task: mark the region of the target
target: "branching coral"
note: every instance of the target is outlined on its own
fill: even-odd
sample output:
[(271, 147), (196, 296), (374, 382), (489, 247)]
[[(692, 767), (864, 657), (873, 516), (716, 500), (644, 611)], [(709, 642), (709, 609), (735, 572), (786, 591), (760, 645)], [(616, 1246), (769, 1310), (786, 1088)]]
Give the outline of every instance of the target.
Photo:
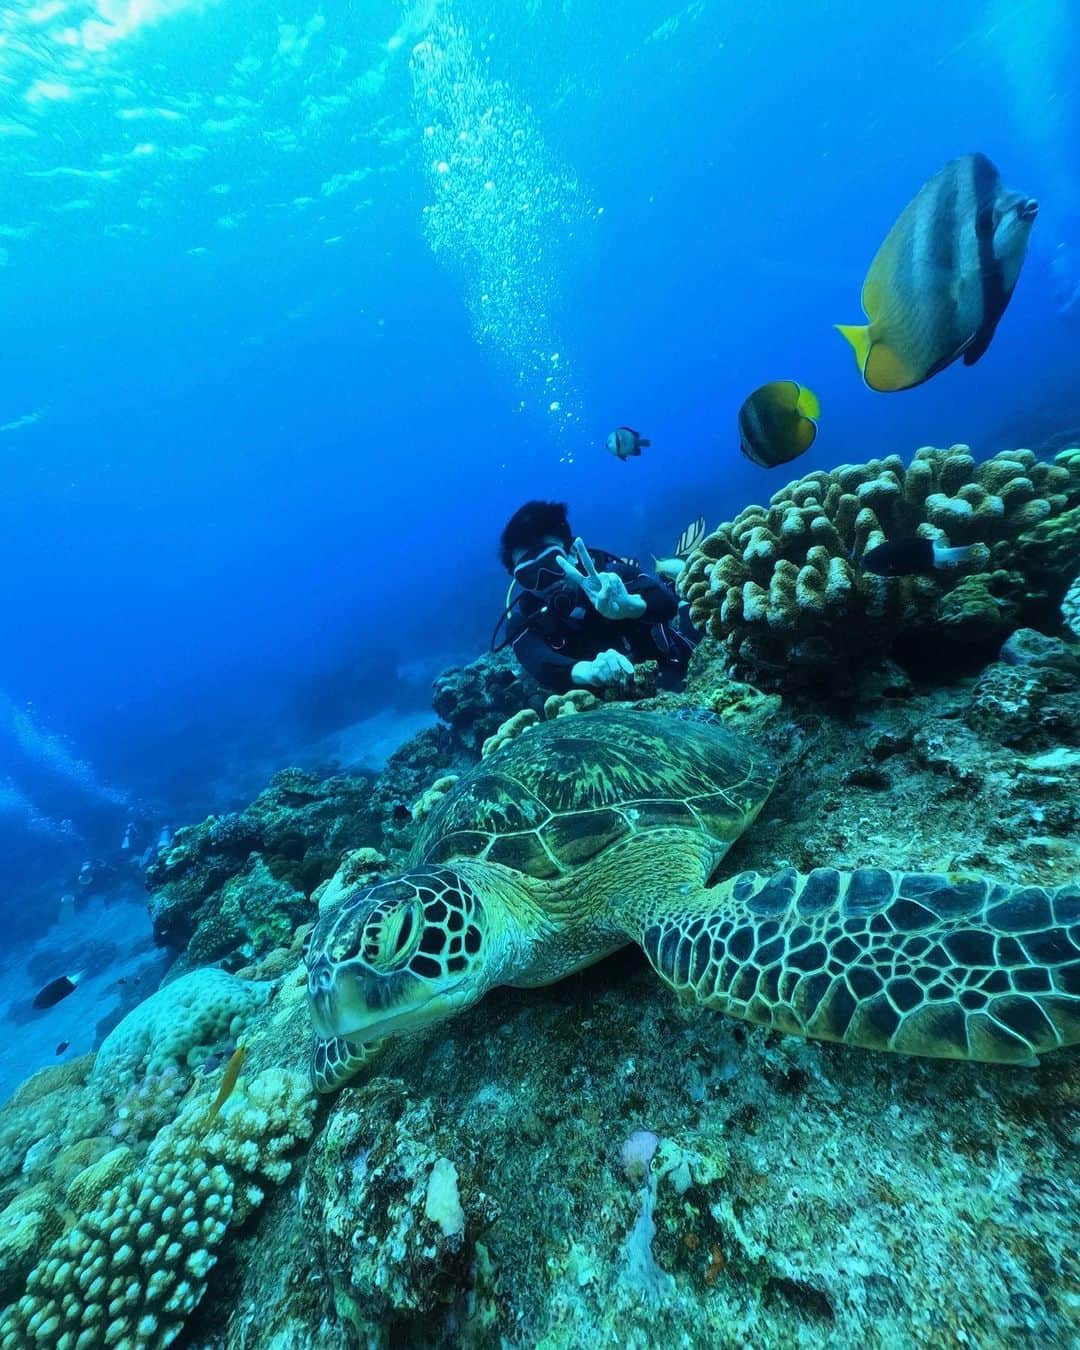
[(232, 1183), (226, 1170), (197, 1156), (170, 1157), (155, 1150), (137, 1172), (101, 1193), (96, 1204), (66, 1234), (58, 1239), (30, 1273), (24, 1295), (7, 1309), (0, 1325), (1, 1350), (18, 1350), (35, 1343), (70, 1350), (109, 1345), (129, 1350), (169, 1345), (205, 1291), (206, 1279), (233, 1213)]
[[(1080, 558), (1080, 450), (1062, 450), (1053, 463), (1039, 462), (1030, 450), (1003, 453), (977, 466), (966, 445), (943, 450), (924, 447), (906, 468), (899, 456), (812, 473), (778, 491), (767, 508), (753, 505), (705, 538), (691, 556), (678, 584), (697, 627), (724, 644), (732, 672), (765, 685), (844, 680), (856, 666), (885, 655), (900, 635), (925, 629), (960, 638), (999, 636), (1059, 602)], [(862, 571), (856, 560), (881, 542), (914, 534), (974, 548), (962, 567), (929, 575), (883, 578)]]
[[(316, 1101), (306, 1074), (274, 1068), (261, 1071), (227, 1100), (201, 1144), (208, 1156), (223, 1163), (236, 1183), (234, 1206), (237, 1221), (241, 1221), (263, 1200), (265, 1184), (280, 1184), (290, 1175), (292, 1164), (290, 1157), (300, 1143), (312, 1135)], [(201, 1104), (182, 1120), (189, 1129), (197, 1130), (204, 1118)]]
[(0, 1323), (0, 1350), (18, 1350), (36, 1344), (70, 1350), (106, 1345), (128, 1350), (151, 1350), (171, 1343), (202, 1296), (228, 1226), (242, 1221), (263, 1198), (265, 1184), (282, 1182), (292, 1169), (290, 1154), (312, 1134), (315, 1107), (312, 1092), (303, 1074), (268, 1068), (238, 1088), (207, 1130), (207, 1098), (197, 1098), (159, 1135), (140, 1164), (131, 1150), (121, 1146), (81, 1171), (68, 1186), (66, 1201), (79, 1216), (73, 1226), (46, 1246), (58, 1227), (63, 1227), (45, 1185), (17, 1200), (8, 1252), (0, 1252), (0, 1274), (23, 1277), (27, 1254), (17, 1237), (29, 1233), (46, 1249), (26, 1278), (25, 1294), (7, 1308)]

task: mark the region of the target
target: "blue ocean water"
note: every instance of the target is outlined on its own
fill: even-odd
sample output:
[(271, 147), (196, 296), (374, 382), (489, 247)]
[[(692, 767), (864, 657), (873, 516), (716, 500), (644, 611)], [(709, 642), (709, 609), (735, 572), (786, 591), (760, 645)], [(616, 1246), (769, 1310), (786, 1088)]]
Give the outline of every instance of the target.
[[(380, 0), (269, 7), (249, 0), (8, 0), (0, 14), (0, 560), (4, 602), (0, 672), (0, 907), (16, 928), (36, 933), (80, 860), (115, 845), (133, 814), (148, 833), (248, 800), (272, 772), (338, 735), (374, 761), (429, 713), (431, 677), (484, 649), (506, 587), (494, 555), (500, 524), (528, 496), (563, 498), (586, 539), (620, 553), (663, 554), (699, 510), (712, 525), (810, 468), (965, 440), (982, 456), (1080, 425), (1075, 378), (1080, 352), (1080, 16), (1069, 0), (955, 0), (882, 9), (858, 3), (547, 0)], [(870, 394), (832, 323), (860, 321), (859, 290), (869, 259), (904, 203), (946, 159), (977, 148), (1042, 206), (1017, 294), (987, 356), (899, 397)], [(759, 470), (738, 454), (735, 413), (750, 388), (783, 376), (810, 384), (824, 405), (819, 440), (791, 472)], [(602, 446), (618, 423), (639, 427), (654, 443), (641, 459), (621, 465)]]

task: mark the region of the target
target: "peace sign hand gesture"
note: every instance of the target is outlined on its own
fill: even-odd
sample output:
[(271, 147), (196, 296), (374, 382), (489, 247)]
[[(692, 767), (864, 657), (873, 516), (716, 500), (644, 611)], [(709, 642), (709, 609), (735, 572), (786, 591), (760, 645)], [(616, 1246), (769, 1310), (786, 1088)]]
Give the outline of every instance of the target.
[(574, 542), (571, 554), (582, 570), (578, 570), (566, 557), (558, 556), (557, 561), (567, 579), (580, 587), (597, 612), (604, 618), (610, 620), (623, 620), (641, 617), (647, 606), (644, 598), (630, 594), (621, 578), (613, 572), (598, 572), (595, 565), (582, 540), (578, 537)]

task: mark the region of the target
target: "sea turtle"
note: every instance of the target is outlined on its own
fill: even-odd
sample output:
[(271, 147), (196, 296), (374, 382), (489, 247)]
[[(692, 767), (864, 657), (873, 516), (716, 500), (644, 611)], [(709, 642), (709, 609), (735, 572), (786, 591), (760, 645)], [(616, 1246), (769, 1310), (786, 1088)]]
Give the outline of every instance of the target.
[(473, 1004), (495, 985), (542, 986), (587, 966), (627, 943), (638, 943), (659, 975), (682, 995), (714, 1009), (786, 1032), (868, 1048), (956, 1059), (1033, 1063), (1037, 1054), (1080, 1041), (1080, 885), (1016, 886), (969, 874), (904, 873), (873, 867), (720, 875), (717, 868), (731, 844), (758, 816), (777, 775), (767, 755), (708, 714), (689, 717), (617, 707), (539, 725), (497, 751), (461, 778), (427, 817), (403, 876), (360, 888), (316, 925), (308, 949), (308, 993), (317, 1036), (311, 1066), (316, 1088), (332, 1091), (356, 1071), (372, 1041), (434, 1022)]

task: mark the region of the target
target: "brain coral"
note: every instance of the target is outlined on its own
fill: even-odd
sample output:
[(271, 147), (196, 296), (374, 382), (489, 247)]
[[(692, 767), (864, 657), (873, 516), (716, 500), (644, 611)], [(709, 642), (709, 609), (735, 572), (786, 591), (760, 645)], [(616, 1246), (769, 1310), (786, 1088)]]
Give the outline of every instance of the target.
[[(1039, 462), (1030, 450), (1001, 453), (978, 465), (965, 445), (947, 449), (923, 448), (907, 467), (898, 456), (811, 473), (776, 492), (768, 507), (751, 506), (707, 536), (691, 556), (678, 584), (697, 627), (723, 643), (731, 673), (771, 686), (845, 682), (854, 670), (887, 654), (901, 635), (931, 631), (959, 641), (1002, 636), (1015, 627), (1053, 614), (1080, 562), (1080, 449), (1062, 450), (1052, 462)], [(913, 534), (975, 548), (962, 567), (925, 576), (882, 578), (863, 571), (856, 560), (880, 542)]]
[(268, 995), (271, 986), (241, 980), (215, 967), (196, 970), (164, 986), (125, 1017), (104, 1040), (94, 1065), (92, 1079), (140, 1078), (147, 1074), (162, 1074), (169, 1066), (185, 1071), (197, 1067), (212, 1055), (227, 1052)]

